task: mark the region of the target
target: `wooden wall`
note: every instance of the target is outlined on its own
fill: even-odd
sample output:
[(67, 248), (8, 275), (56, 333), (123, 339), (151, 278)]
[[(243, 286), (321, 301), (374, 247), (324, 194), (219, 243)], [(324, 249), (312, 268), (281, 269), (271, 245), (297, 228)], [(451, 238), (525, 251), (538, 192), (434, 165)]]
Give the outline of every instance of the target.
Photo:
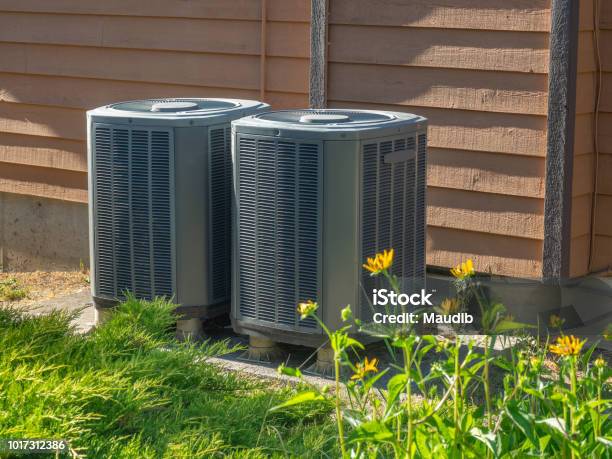
[[(612, 112), (612, 2), (605, 0), (582, 0), (580, 4), (581, 12), (578, 63), (577, 95), (576, 134), (574, 149), (574, 164), (572, 218), (572, 237), (570, 271), (571, 276), (580, 276), (605, 269), (612, 266), (612, 183)], [(593, 197), (596, 186), (595, 217), (592, 221)], [(599, 24), (598, 41), (595, 40), (595, 26)], [(591, 234), (591, 223), (594, 223), (594, 235)], [(596, 107), (599, 94), (599, 115)], [(596, 170), (598, 175), (596, 185), (595, 180)], [(599, 3), (599, 11), (594, 9)], [(598, 142), (594, 143), (596, 134)]]
[[(107, 0), (101, 1), (65, 0), (0, 0), (0, 191), (86, 202), (86, 133), (85, 110), (120, 100), (150, 97), (193, 96), (250, 98), (259, 100), (261, 84), (260, 77), (261, 0), (218, 0), (196, 1), (172, 0)], [(310, 2), (305, 0), (266, 0), (265, 99), (275, 107), (302, 107), (308, 104), (308, 79)]]
[(394, 0), (330, 0), (329, 101), (331, 107), (365, 107), (414, 112), (429, 118), (428, 264), (447, 267), (473, 256), (479, 270), (508, 275), (540, 277), (542, 268), (543, 208), (546, 141), (548, 50), (550, 23), (550, 5), (548, 0), (411, 0), (410, 7)]
[(599, 0), (600, 8), (600, 34), (599, 32), (601, 79), (600, 110), (598, 128), (598, 148), (599, 152), (598, 167), (598, 193), (597, 197), (593, 263), (592, 270), (598, 270), (609, 269), (612, 265), (612, 0)]
[(572, 189), (572, 208), (570, 262), (570, 276), (574, 277), (584, 275), (589, 272), (589, 255), (591, 240), (591, 212), (593, 200), (595, 160), (594, 135), (594, 120), (597, 71), (594, 54), (594, 0), (580, 0), (580, 16), (578, 46), (578, 62), (576, 86), (576, 106), (574, 156), (574, 167)]

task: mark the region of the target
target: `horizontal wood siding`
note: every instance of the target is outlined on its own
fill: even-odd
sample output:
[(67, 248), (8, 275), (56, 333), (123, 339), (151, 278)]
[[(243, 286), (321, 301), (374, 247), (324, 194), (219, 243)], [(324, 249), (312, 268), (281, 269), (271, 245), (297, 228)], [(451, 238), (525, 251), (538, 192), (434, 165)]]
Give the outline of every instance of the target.
[[(612, 134), (610, 134), (612, 125), (612, 3), (606, 0), (581, 0), (581, 28), (580, 33), (577, 90), (577, 105), (573, 189), (571, 268), (571, 276), (579, 276), (607, 269), (612, 266), (612, 187)], [(599, 112), (595, 109), (599, 95)], [(599, 56), (597, 49), (596, 43), (599, 42)], [(599, 12), (594, 10), (599, 3)], [(600, 25), (597, 32), (595, 24)], [(599, 40), (595, 39), (597, 33)]]
[(375, 108), (416, 113), (429, 118), (428, 221), (428, 264), (446, 267), (473, 256), (478, 270), (527, 277), (540, 277), (542, 268), (543, 209), (546, 139), (548, 68), (548, 45), (550, 25), (550, 2), (546, 0), (444, 0), (433, 2), (426, 0), (330, 0), (328, 101), (331, 107)]
[(581, 0), (580, 5), (580, 19), (578, 43), (578, 64), (576, 86), (576, 105), (573, 178), (572, 183), (572, 209), (570, 259), (570, 276), (576, 277), (589, 273), (589, 258), (591, 231), (591, 214), (593, 202), (594, 182), (594, 118), (597, 78), (594, 42), (594, 19), (593, 0)]
[(612, 213), (612, 3), (608, 0), (599, 0), (600, 8), (600, 28), (599, 37), (601, 68), (602, 72), (601, 77), (600, 112), (597, 132), (598, 138), (598, 148), (599, 152), (598, 163), (597, 199), (596, 203), (592, 270), (597, 271), (612, 268), (612, 262)]
[[(120, 100), (156, 97), (226, 97), (260, 99), (261, 0), (218, 0), (196, 1), (172, 0), (107, 0), (100, 2), (61, 0), (50, 2), (46, 0), (0, 0), (0, 157), (0, 191), (86, 202), (86, 110)], [(267, 0), (264, 99), (276, 108), (302, 107), (308, 105), (308, 79), (310, 2), (305, 0)]]

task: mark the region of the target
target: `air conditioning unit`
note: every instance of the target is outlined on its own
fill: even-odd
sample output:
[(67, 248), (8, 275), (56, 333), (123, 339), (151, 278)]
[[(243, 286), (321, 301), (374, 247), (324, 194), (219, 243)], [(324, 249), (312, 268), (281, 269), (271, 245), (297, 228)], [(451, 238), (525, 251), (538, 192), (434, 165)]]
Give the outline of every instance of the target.
[(427, 119), (413, 114), (363, 110), (303, 110), (299, 111), (275, 111), (243, 118), (232, 123), (234, 178), (232, 324), (236, 332), (280, 342), (316, 346), (323, 342), (322, 332), (313, 318), (301, 322), (295, 309), (299, 302), (311, 299), (320, 303), (319, 315), (325, 324), (333, 328), (340, 326), (340, 309), (349, 303), (358, 317), (366, 320), (372, 316), (372, 308), (364, 292), (370, 294), (374, 279), (361, 268), (365, 258), (385, 249), (395, 248), (394, 273), (408, 280), (417, 280), (424, 288), (425, 266), (425, 215)]
[(226, 312), (230, 294), (231, 210), (231, 157), (230, 124), (232, 120), (266, 110), (270, 106), (257, 101), (224, 99), (174, 98), (130, 101), (104, 106), (88, 112), (89, 215), (90, 219), (91, 282), (94, 302), (98, 309), (114, 306), (128, 291), (139, 298), (148, 299), (165, 296), (180, 305), (179, 312), (186, 317), (208, 318)]

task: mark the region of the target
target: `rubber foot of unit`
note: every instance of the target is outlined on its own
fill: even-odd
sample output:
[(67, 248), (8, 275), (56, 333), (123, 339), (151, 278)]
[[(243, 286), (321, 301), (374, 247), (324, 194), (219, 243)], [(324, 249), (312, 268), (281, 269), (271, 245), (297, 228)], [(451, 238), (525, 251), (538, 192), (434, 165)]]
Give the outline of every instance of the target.
[(240, 359), (249, 361), (262, 362), (272, 362), (276, 360), (284, 358), (284, 353), (275, 341), (265, 338), (249, 336), (249, 343), (248, 350), (241, 355)]
[(176, 336), (179, 341), (186, 341), (188, 340), (193, 341), (197, 340), (202, 337), (203, 329), (202, 320), (198, 318), (194, 318), (190, 319), (185, 319), (177, 320), (176, 331)]
[(315, 363), (306, 369), (305, 372), (306, 373), (318, 376), (327, 377), (334, 377), (334, 353), (332, 348), (328, 346), (325, 346), (318, 349), (316, 355), (316, 359)]
[(100, 326), (109, 321), (112, 316), (113, 312), (113, 308), (95, 308), (95, 313), (94, 322), (96, 327)]

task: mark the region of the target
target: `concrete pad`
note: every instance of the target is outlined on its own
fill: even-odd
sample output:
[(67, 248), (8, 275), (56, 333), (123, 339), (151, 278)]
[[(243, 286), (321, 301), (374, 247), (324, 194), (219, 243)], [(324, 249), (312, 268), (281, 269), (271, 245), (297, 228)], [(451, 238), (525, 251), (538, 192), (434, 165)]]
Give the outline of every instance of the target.
[(83, 290), (70, 294), (58, 296), (52, 299), (42, 301), (28, 306), (28, 310), (35, 314), (43, 314), (51, 312), (53, 310), (63, 310), (72, 312), (77, 311), (81, 311), (75, 322), (76, 329), (81, 333), (85, 333), (91, 330), (95, 324), (95, 309), (92, 301), (90, 289), (83, 289)]

